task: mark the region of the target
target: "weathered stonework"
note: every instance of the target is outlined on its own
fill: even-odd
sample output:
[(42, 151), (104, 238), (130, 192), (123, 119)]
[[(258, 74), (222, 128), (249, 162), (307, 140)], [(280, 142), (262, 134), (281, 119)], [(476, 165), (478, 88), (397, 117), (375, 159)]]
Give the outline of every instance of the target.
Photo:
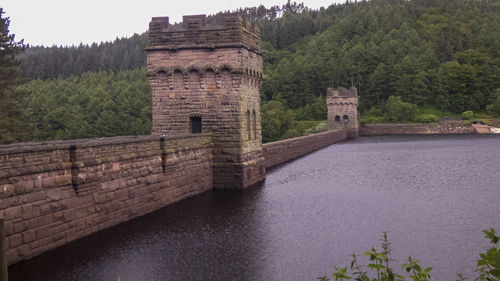
[(263, 62), (260, 52), (260, 33), (257, 27), (235, 14), (230, 14), (210, 23), (205, 15), (185, 16), (182, 23), (171, 25), (167, 17), (152, 19), (149, 32), (149, 44), (147, 48), (147, 61), (148, 75), (153, 93), (153, 134), (170, 136), (193, 133), (193, 119), (201, 120), (201, 132), (211, 133), (214, 147), (214, 188), (244, 188), (264, 180), (265, 170), (262, 148), (260, 102), (259, 91), (262, 79)]
[(422, 135), (445, 134), (473, 134), (477, 132), (472, 126), (454, 125), (448, 125), (421, 123), (412, 123), (410, 124), (368, 124), (361, 126), (359, 131), (360, 135), (364, 136), (375, 135)]
[(314, 151), (347, 139), (348, 134), (347, 130), (338, 130), (336, 131), (329, 131), (316, 134), (278, 141), (277, 142), (267, 143), (263, 145), (263, 151), (265, 159), (266, 168), (270, 168), (292, 160), (308, 154)]
[[(202, 193), (213, 188), (243, 188), (264, 180), (266, 168), (285, 162), (346, 138), (346, 130), (334, 131), (267, 144), (262, 148), (259, 90), (262, 78), (262, 58), (259, 52), (259, 30), (234, 14), (221, 18), (221, 22), (208, 23), (204, 16), (185, 16), (183, 24), (169, 26), (167, 18), (154, 18), (150, 25), (150, 44), (148, 48), (148, 75), (153, 91), (153, 130), (151, 136), (134, 136), (34, 143), (22, 143), (0, 146), (0, 217), (5, 218), (8, 263), (12, 264), (32, 257), (88, 235), (159, 209), (188, 197)], [(192, 120), (201, 120), (201, 134), (195, 133), (199, 128), (192, 127)]]
[(164, 207), (172, 203), (208, 190), (212, 189), (212, 149), (209, 135), (198, 135), (196, 136), (178, 136), (174, 138), (163, 138), (159, 136), (121, 137), (71, 141), (59, 141), (43, 143), (25, 143), (0, 146), (0, 217), (5, 218), (5, 234), (7, 238), (7, 257), (10, 264), (32, 257), (85, 236)]
[(356, 138), (359, 134), (359, 114), (357, 109), (358, 101), (357, 89), (353, 87), (348, 89), (340, 87), (335, 89), (329, 88), (327, 90), (327, 95), (326, 99), (328, 116), (328, 130), (337, 130), (344, 129), (348, 130), (348, 134), (349, 138)]

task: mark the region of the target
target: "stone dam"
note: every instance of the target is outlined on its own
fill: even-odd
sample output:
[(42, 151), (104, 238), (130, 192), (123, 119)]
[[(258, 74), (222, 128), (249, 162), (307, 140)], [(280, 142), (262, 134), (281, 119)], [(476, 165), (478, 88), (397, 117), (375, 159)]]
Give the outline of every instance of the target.
[(170, 24), (167, 17), (153, 18), (150, 24), (147, 57), (148, 76), (153, 92), (153, 126), (151, 135), (12, 144), (0, 146), (0, 217), (4, 219), (3, 244), (9, 266), (88, 235), (162, 208), (170, 204), (212, 189), (237, 189), (246, 188), (264, 181), (266, 169), (309, 153), (315, 150), (357, 135), (349, 125), (354, 123), (357, 109), (352, 106), (338, 109), (348, 111), (353, 120), (323, 133), (262, 145), (260, 102), (259, 92), (262, 79), (262, 52), (260, 48), (260, 33), (256, 26), (235, 14), (230, 14), (212, 22), (203, 15), (185, 16), (181, 24)]

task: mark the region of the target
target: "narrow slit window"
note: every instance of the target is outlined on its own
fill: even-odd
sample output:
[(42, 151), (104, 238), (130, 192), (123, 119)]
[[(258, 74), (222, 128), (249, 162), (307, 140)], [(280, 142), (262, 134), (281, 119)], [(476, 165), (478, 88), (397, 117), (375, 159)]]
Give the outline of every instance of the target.
[(202, 133), (202, 118), (200, 117), (190, 117), (190, 119), (191, 133), (195, 134)]
[(247, 126), (248, 136), (248, 140), (251, 140), (251, 130), (250, 115), (250, 111), (247, 111)]
[(254, 139), (257, 139), (257, 132), (256, 113), (254, 109), (253, 114), (253, 127)]

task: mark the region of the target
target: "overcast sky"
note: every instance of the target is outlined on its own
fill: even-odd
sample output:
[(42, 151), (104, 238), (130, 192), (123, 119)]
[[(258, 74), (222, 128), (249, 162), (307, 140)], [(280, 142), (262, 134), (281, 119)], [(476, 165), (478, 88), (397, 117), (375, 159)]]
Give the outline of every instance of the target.
[[(196, 1), (192, 0), (158, 1), (145, 0), (139, 1), (119, 0), (1, 0), (0, 5), (11, 19), (10, 32), (16, 34), (16, 42), (23, 38), (26, 44), (47, 46), (58, 45), (77, 45), (81, 42), (88, 43), (114, 40), (117, 37), (127, 37), (137, 33), (141, 33), (147, 30), (150, 19), (155, 16), (170, 16), (170, 23), (181, 21), (182, 15), (191, 14), (213, 14), (219, 11), (232, 10), (242, 7), (252, 7), (262, 4), (267, 7), (284, 4), (287, 0), (214, 0)], [(307, 6), (314, 9), (328, 6), (333, 3), (346, 2), (342, 0), (306, 0), (297, 2), (302, 2)]]

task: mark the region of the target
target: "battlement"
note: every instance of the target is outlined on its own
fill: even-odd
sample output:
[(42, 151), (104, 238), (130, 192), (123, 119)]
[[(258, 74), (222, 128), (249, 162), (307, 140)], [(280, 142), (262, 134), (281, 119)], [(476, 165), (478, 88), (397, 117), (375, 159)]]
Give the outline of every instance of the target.
[(341, 87), (339, 87), (334, 89), (332, 88), (328, 88), (327, 91), (327, 96), (334, 97), (357, 97), (357, 90), (355, 87), (347, 88)]
[(149, 43), (146, 49), (147, 51), (162, 50), (196, 49), (209, 49), (235, 47), (242, 47), (257, 53), (260, 53), (260, 31), (256, 25), (234, 13), (219, 16), (206, 18), (206, 15), (191, 15), (183, 16), (183, 23), (169, 24), (169, 17), (153, 17), (149, 25)]

